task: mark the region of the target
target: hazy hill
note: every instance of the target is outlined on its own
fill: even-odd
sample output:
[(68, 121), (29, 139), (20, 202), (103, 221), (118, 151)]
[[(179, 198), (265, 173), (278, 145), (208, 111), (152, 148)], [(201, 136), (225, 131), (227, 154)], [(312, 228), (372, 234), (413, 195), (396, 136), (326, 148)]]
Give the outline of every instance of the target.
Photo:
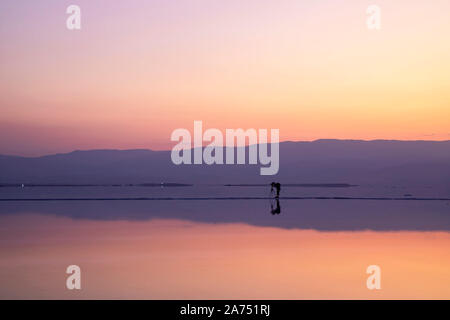
[(174, 165), (170, 158), (170, 151), (130, 150), (100, 150), (76, 151), (65, 154), (58, 154), (32, 158), (0, 155), (0, 183), (63, 183), (67, 184), (116, 183), (144, 183), (159, 182), (198, 183), (264, 183), (276, 180), (285, 183), (338, 183), (369, 184), (427, 185), (450, 188), (450, 141), (390, 141), (382, 140), (370, 141), (348, 140), (319, 140), (311, 142), (284, 142), (280, 144), (280, 170), (277, 176), (259, 176), (260, 165)]

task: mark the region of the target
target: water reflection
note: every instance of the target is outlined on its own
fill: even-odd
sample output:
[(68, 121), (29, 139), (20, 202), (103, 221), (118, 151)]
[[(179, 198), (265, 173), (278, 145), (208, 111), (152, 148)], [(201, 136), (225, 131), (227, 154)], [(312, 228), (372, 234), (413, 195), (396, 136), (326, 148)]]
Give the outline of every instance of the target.
[[(291, 199), (244, 198), (246, 190), (239, 194), (240, 199), (223, 199), (231, 194), (216, 190), (213, 200), (207, 191), (187, 195), (178, 189), (169, 193), (158, 189), (153, 196), (205, 196), (206, 200), (191, 200), (37, 201), (1, 201), (0, 207), (0, 298), (129, 298), (162, 299), (276, 299), (440, 298), (448, 299), (450, 295), (449, 271), (450, 267), (450, 207), (447, 201), (402, 201)], [(82, 267), (84, 288), (79, 292), (70, 292), (65, 289), (65, 268), (73, 263)], [(365, 286), (367, 265), (378, 264), (382, 269), (382, 291), (369, 291)], [(87, 196), (85, 191), (75, 194), (66, 190), (65, 197)], [(115, 195), (105, 189), (104, 194), (110, 197), (124, 196), (123, 192)], [(43, 190), (39, 197), (48, 197), (49, 193)], [(4, 194), (3, 198), (12, 198), (10, 194)]]
[[(280, 214), (281, 212), (280, 203), (279, 198), (275, 198), (277, 199), (271, 199), (271, 204), (270, 202), (271, 210), (271, 214), (273, 215)], [(275, 200), (276, 204), (274, 206), (274, 202)]]
[[(446, 201), (389, 201), (355, 200), (298, 200), (280, 199), (283, 203), (283, 215), (277, 213), (277, 219), (273, 219), (272, 215), (267, 213), (269, 204), (264, 200), (209, 200), (137, 201), (61, 201), (39, 202), (30, 201), (26, 202), (16, 201), (0, 203), (0, 215), (5, 215), (25, 213), (34, 213), (65, 216), (75, 219), (102, 220), (131, 220), (178, 219), (209, 223), (243, 223), (256, 226), (267, 226), (288, 229), (313, 229), (323, 231), (351, 231), (364, 230), (387, 231), (405, 230), (416, 231), (450, 231), (450, 207)], [(281, 210), (279, 204), (275, 202), (271, 204), (270, 210)]]
[[(238, 223), (216, 224), (193, 222), (171, 219), (157, 219), (142, 221), (72, 219), (61, 215), (19, 214), (21, 215), (0, 215), (0, 298), (117, 299), (323, 299), (396, 298), (405, 299), (450, 298), (450, 253), (450, 232), (320, 232), (312, 230), (290, 230), (267, 227), (257, 227)], [(82, 290), (76, 292), (65, 289), (66, 267), (72, 264), (80, 265), (82, 272)], [(367, 277), (366, 268), (372, 264), (378, 264), (382, 270), (382, 291), (368, 290), (365, 285)], [(267, 202), (265, 216), (273, 217), (267, 211)]]

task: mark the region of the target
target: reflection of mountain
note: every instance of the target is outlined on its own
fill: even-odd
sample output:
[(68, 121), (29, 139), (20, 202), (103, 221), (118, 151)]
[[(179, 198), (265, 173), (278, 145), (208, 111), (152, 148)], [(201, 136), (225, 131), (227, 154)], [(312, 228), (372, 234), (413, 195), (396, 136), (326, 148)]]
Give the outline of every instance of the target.
[(362, 184), (393, 183), (399, 185), (430, 185), (450, 188), (450, 141), (437, 142), (429, 141), (373, 141), (320, 140), (312, 142), (285, 142), (280, 144), (280, 171), (276, 177), (263, 177), (259, 175), (259, 165), (184, 165), (176, 166), (172, 164), (169, 151), (132, 150), (121, 151), (111, 150), (77, 151), (66, 154), (60, 154), (34, 158), (0, 156), (0, 183), (84, 183), (88, 184), (105, 183), (157, 183), (162, 181), (184, 183), (223, 183), (244, 184), (267, 183), (275, 179), (284, 183), (339, 183)]
[(0, 214), (39, 213), (70, 217), (74, 219), (109, 220), (138, 220), (161, 219), (177, 219), (208, 223), (243, 223), (258, 226), (274, 227), (290, 229), (314, 229), (323, 231), (366, 230), (387, 231), (406, 230), (429, 231), (450, 231), (450, 206), (448, 201), (412, 201), (408, 200), (390, 201), (362, 200), (280, 200), (283, 210), (281, 215), (271, 215), (270, 200), (224, 200), (204, 201), (200, 200), (148, 201), (135, 201), (53, 201), (49, 202), (23, 201), (9, 201), (0, 203)]

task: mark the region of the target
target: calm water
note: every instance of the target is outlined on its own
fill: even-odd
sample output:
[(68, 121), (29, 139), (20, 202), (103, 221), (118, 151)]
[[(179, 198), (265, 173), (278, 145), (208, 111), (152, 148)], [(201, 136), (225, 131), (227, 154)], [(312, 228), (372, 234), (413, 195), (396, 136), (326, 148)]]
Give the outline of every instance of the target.
[[(450, 201), (376, 200), (317, 200), (279, 199), (280, 215), (271, 213), (277, 206), (276, 201), (267, 199), (247, 200), (214, 200), (34, 201), (0, 201), (0, 298), (137, 298), (160, 299), (270, 299), (429, 298), (450, 299)], [(266, 197), (270, 191), (262, 187), (239, 187), (200, 186), (196, 187), (84, 187), (0, 188), (0, 199), (21, 199), (165, 197), (185, 198), (200, 197)], [(282, 196), (361, 197), (448, 197), (448, 190), (435, 190), (426, 186), (419, 188), (403, 188), (392, 186), (365, 186), (349, 188), (283, 188)], [(66, 267), (73, 264), (80, 265), (82, 272), (82, 291), (70, 291), (65, 288)], [(381, 290), (370, 291), (366, 287), (366, 267), (374, 264), (382, 267)]]

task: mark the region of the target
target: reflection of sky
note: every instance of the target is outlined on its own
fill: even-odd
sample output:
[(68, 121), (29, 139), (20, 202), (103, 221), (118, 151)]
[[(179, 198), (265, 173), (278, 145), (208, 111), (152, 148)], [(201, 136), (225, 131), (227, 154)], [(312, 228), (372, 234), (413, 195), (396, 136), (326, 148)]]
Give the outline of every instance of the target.
[[(256, 226), (275, 227), (285, 229), (313, 229), (321, 231), (356, 231), (360, 230), (393, 231), (409, 230), (414, 231), (450, 231), (449, 201), (391, 200), (326, 200), (280, 199), (281, 213), (275, 217), (270, 214), (271, 205), (277, 205), (269, 199), (231, 200), (217, 200), (209, 195), (205, 195), (212, 200), (136, 200), (92, 201), (1, 201), (0, 206), (0, 216), (33, 212), (37, 213), (69, 217), (78, 220), (136, 220), (143, 221), (168, 218), (186, 220), (205, 223), (242, 223)], [(108, 193), (108, 198), (116, 197)], [(179, 190), (186, 188), (169, 188)], [(88, 198), (92, 198), (89, 193)]]
[[(447, 232), (320, 232), (310, 230), (286, 230), (237, 224), (205, 224), (178, 220), (162, 219), (147, 221), (101, 221), (81, 219), (72, 220), (64, 216), (26, 214), (22, 215), (4, 215), (0, 217), (0, 298), (124, 298), (241, 299), (362, 298), (449, 298), (450, 236)], [(65, 290), (66, 267), (72, 264), (80, 265), (82, 272), (82, 290), (78, 292)], [(382, 291), (369, 291), (366, 287), (366, 267), (373, 264), (380, 265), (382, 273)]]

